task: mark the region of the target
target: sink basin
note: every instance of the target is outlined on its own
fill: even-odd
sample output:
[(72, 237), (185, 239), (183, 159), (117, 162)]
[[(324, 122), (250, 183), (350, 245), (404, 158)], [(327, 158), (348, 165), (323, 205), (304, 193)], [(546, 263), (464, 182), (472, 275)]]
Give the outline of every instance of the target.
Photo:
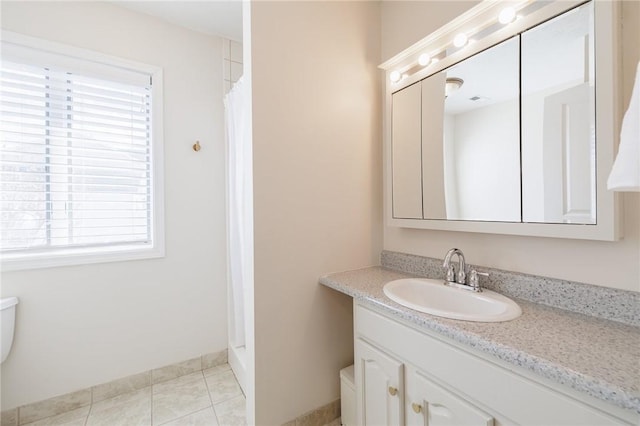
[(415, 310), (437, 316), (461, 320), (479, 322), (498, 322), (511, 320), (520, 316), (522, 312), (519, 306), (512, 300), (495, 292), (484, 289), (479, 293), (444, 285), (443, 280), (438, 280), (422, 278), (409, 278), (392, 281), (386, 284), (383, 289), (385, 295), (399, 304)]

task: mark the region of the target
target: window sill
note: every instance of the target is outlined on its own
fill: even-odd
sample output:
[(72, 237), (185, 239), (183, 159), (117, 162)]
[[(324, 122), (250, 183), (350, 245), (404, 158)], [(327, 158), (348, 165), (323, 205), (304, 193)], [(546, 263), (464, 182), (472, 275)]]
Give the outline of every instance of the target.
[(9, 271), (15, 271), (67, 266), (72, 266), (112, 262), (158, 258), (164, 257), (164, 247), (137, 247), (129, 245), (124, 245), (120, 246), (113, 246), (94, 248), (61, 249), (54, 252), (31, 253), (25, 254), (3, 254), (0, 263), (2, 272)]

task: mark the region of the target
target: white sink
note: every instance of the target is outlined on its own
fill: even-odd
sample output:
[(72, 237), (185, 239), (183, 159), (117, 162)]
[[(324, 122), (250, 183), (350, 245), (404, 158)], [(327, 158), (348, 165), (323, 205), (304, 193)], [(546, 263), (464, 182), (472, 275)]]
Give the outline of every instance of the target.
[(383, 287), (384, 294), (392, 300), (402, 305), (415, 310), (437, 316), (454, 319), (478, 322), (495, 322), (508, 321), (519, 317), (522, 312), (519, 306), (512, 300), (495, 292), (484, 289), (479, 293), (444, 285), (443, 280), (438, 280), (422, 278), (408, 278), (389, 282)]

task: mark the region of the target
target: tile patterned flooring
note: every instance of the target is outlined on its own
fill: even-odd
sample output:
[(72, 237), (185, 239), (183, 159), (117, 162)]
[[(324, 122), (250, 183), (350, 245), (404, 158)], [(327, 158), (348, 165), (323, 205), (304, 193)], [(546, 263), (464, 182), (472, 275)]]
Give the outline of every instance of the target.
[(183, 376), (128, 393), (94, 403), (89, 406), (74, 410), (52, 417), (42, 419), (23, 426), (160, 426), (225, 426), (246, 425), (245, 408), (245, 398), (235, 377), (228, 364), (215, 367)]

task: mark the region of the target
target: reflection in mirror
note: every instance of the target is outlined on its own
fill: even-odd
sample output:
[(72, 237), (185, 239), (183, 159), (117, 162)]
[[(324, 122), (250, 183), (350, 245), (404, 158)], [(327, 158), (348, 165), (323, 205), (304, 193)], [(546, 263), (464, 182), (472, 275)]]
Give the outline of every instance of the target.
[(522, 116), (523, 222), (596, 224), (596, 188), (594, 70), (593, 1), (522, 33)]
[[(434, 136), (428, 139), (423, 138), (423, 165), (425, 196), (424, 202), (426, 219), (437, 219), (521, 222), (520, 173), (519, 76), (519, 38), (514, 37), (469, 58), (423, 81), (423, 109), (425, 101), (424, 83), (437, 80), (438, 84), (446, 89), (442, 135), (441, 139)], [(440, 117), (423, 117), (423, 127), (436, 126)], [(438, 170), (439, 166), (444, 179), (438, 180), (428, 176), (429, 170)], [(438, 202), (443, 199), (445, 205), (438, 209)], [(438, 191), (444, 194), (438, 198)]]

